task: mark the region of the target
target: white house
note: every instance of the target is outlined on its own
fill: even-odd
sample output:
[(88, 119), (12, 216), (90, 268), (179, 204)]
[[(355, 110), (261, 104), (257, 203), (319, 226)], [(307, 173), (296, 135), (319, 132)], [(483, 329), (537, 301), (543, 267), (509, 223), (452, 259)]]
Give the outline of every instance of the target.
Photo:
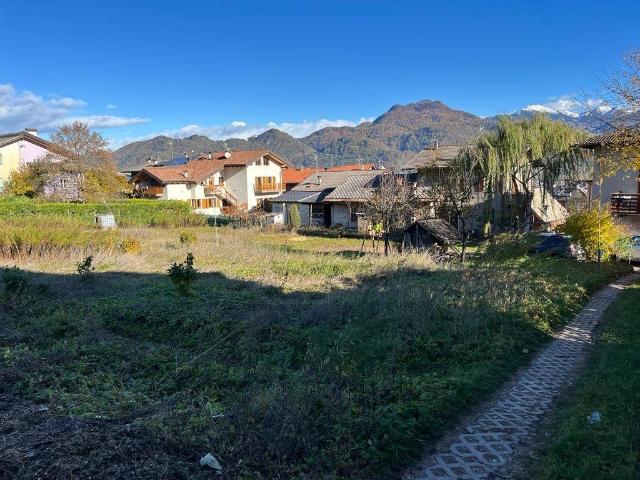
[(265, 149), (242, 151), (212, 152), (181, 165), (145, 167), (130, 180), (141, 195), (148, 197), (169, 200), (180, 200), (189, 201), (198, 213), (218, 215), (225, 209), (236, 209), (247, 211), (262, 205), (265, 201), (281, 194), (284, 190), (282, 179), (282, 170), (291, 167), (290, 163)]
[[(606, 133), (592, 138), (584, 142), (581, 147), (590, 150), (594, 156), (594, 171), (589, 198), (602, 204), (608, 204), (611, 211), (618, 218), (620, 222), (626, 225), (631, 233), (635, 235), (640, 234), (640, 169), (631, 167), (637, 167), (640, 163), (640, 130), (631, 130)], [(608, 172), (599, 173), (601, 160), (605, 165), (608, 163), (621, 165), (613, 174), (607, 175)]]

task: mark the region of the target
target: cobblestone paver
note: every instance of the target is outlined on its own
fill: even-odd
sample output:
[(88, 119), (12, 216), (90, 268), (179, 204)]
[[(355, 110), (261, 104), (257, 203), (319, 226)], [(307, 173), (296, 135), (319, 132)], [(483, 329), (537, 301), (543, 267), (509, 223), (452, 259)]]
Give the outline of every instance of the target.
[(586, 353), (586, 347), (591, 342), (593, 330), (605, 310), (623, 287), (638, 279), (637, 275), (630, 275), (600, 290), (569, 324), (558, 333), (553, 341), (538, 354), (530, 366), (508, 387), (501, 392), (493, 403), (470, 423), (463, 427), (463, 432), (441, 451), (427, 460), (422, 466), (406, 478), (418, 480), (473, 480), (501, 478), (503, 471), (498, 476), (498, 470), (510, 460), (518, 443), (530, 433), (540, 418), (549, 408), (560, 389), (575, 373)]

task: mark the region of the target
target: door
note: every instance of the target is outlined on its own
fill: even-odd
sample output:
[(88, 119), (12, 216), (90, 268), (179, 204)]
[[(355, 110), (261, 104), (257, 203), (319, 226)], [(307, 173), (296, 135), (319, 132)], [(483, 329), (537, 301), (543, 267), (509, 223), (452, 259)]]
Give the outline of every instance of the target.
[(331, 205), (324, 205), (324, 226), (326, 227), (330, 227), (332, 223), (331, 214)]

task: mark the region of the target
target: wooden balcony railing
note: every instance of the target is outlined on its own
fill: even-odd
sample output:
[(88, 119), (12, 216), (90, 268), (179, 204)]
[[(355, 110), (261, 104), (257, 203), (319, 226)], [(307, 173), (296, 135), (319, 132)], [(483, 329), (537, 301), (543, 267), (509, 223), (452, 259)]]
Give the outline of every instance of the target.
[(611, 196), (610, 206), (612, 214), (619, 215), (640, 214), (640, 194), (634, 193), (613, 193)]
[(266, 193), (279, 192), (284, 190), (281, 183), (273, 182), (255, 182), (254, 189), (256, 193)]

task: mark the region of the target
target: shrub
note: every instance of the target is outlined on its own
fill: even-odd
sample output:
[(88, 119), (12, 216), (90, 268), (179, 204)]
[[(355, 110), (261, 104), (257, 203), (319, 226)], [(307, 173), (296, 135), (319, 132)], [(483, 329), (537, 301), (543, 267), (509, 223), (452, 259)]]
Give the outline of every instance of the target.
[(93, 262), (93, 256), (89, 254), (84, 260), (76, 264), (77, 271), (83, 278), (87, 278), (95, 269)]
[(5, 218), (25, 216), (34, 217), (51, 217), (55, 219), (76, 218), (82, 221), (88, 226), (93, 226), (95, 213), (110, 213), (114, 215), (119, 226), (127, 227), (132, 226), (177, 227), (200, 226), (207, 224), (207, 218), (203, 215), (194, 214), (188, 202), (141, 199), (130, 199), (108, 202), (75, 204), (59, 202), (49, 202), (29, 199), (24, 197), (7, 197), (0, 200), (0, 218)]
[(24, 271), (16, 266), (3, 269), (4, 292), (6, 299), (13, 299), (26, 291), (28, 287), (28, 277)]
[(134, 238), (129, 237), (123, 240), (120, 245), (120, 249), (123, 253), (128, 254), (132, 254), (137, 255), (141, 253), (142, 249), (140, 241)]
[(610, 212), (608, 206), (604, 206), (603, 208), (573, 212), (559, 228), (560, 231), (569, 235), (584, 249), (587, 260), (595, 260), (598, 256), (598, 249), (600, 247), (602, 260), (607, 260), (617, 253), (617, 248), (622, 244), (621, 242), (627, 234), (623, 226), (616, 223)]
[(186, 232), (181, 232), (179, 238), (181, 244), (190, 246), (196, 244), (197, 242), (197, 237), (195, 233), (184, 231)]
[(292, 204), (289, 210), (287, 219), (287, 223), (290, 230), (293, 230), (301, 227), (301, 219), (298, 207), (296, 204)]
[(191, 294), (191, 287), (197, 273), (193, 266), (194, 261), (194, 257), (192, 253), (188, 253), (185, 262), (180, 264), (174, 263), (168, 270), (169, 277), (179, 294), (186, 296)]

